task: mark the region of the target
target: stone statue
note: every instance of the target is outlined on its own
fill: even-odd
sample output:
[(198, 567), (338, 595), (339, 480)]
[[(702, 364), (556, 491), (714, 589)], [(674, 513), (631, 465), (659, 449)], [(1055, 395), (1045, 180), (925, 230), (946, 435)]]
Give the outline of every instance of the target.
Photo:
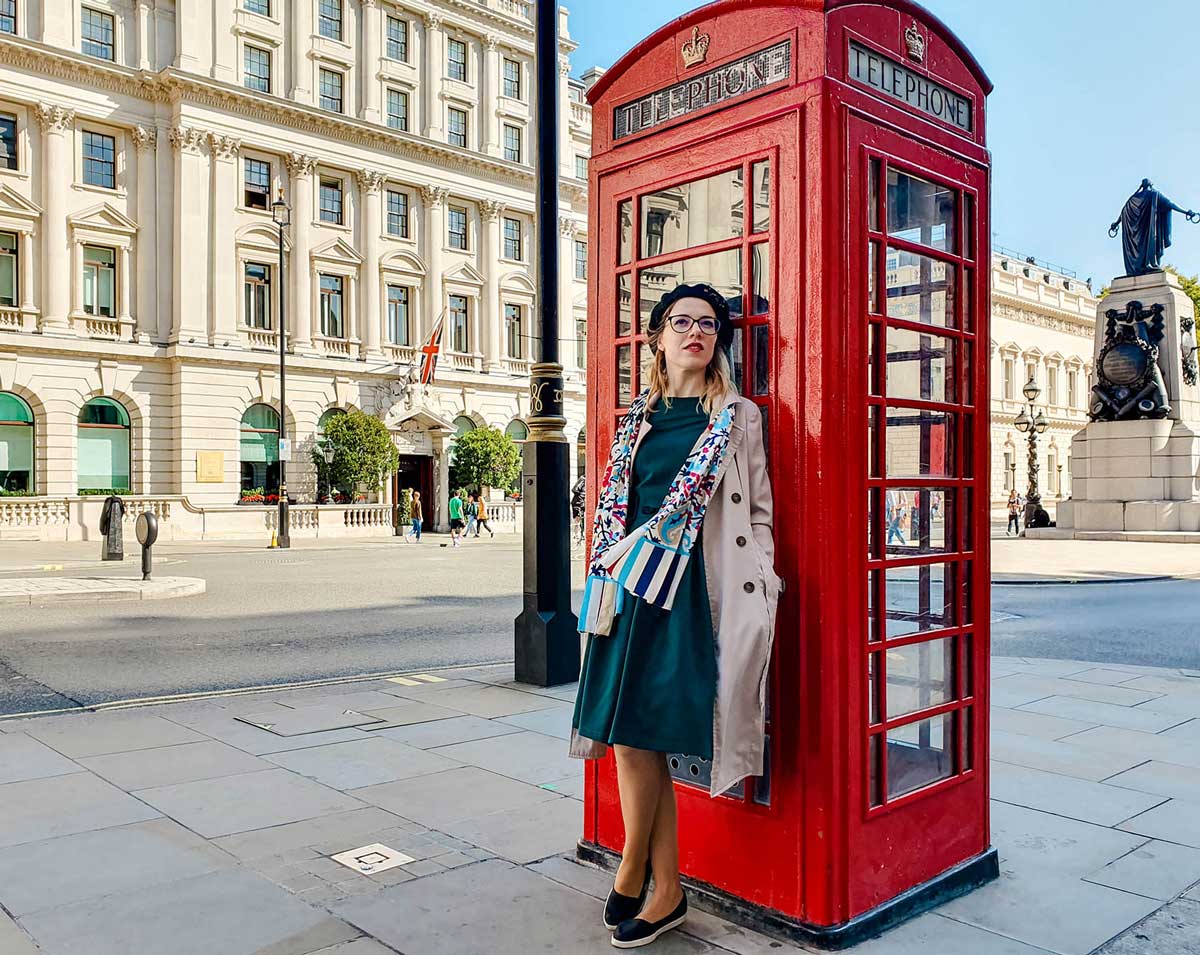
[(1092, 421), (1116, 421), (1166, 417), (1171, 409), (1163, 376), (1158, 364), (1159, 349), (1164, 337), (1164, 306), (1159, 302), (1148, 308), (1136, 301), (1128, 302), (1124, 311), (1108, 308), (1106, 314), (1105, 340), (1097, 361), (1097, 381), (1092, 390), (1094, 399), (1091, 404), (1090, 417)]
[(1126, 275), (1135, 276), (1162, 270), (1162, 254), (1171, 244), (1171, 212), (1183, 213), (1189, 222), (1200, 222), (1200, 214), (1180, 207), (1154, 188), (1149, 179), (1143, 179), (1140, 187), (1126, 202), (1118, 219), (1110, 226), (1109, 235), (1114, 238), (1120, 229), (1123, 233), (1123, 250)]

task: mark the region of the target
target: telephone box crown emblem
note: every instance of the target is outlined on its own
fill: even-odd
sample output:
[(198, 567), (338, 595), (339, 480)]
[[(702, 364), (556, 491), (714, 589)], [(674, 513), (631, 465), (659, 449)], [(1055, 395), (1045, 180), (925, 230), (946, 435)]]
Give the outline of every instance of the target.
[(923, 62), (925, 53), (926, 43), (924, 36), (921, 34), (915, 19), (905, 32), (904, 37), (909, 57), (915, 61), (919, 62)]
[(691, 39), (683, 43), (681, 50), (684, 65), (688, 68), (704, 63), (706, 59), (711, 40), (710, 34), (701, 34), (698, 27), (694, 27)]

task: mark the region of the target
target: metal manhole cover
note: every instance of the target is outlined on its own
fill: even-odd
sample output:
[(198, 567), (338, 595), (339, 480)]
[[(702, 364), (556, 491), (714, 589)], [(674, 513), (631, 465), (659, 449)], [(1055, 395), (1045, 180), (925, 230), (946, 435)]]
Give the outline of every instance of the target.
[(376, 843), (353, 849), (331, 856), (333, 860), (364, 875), (371, 875), (415, 861), (413, 857), (408, 856), (382, 844)]

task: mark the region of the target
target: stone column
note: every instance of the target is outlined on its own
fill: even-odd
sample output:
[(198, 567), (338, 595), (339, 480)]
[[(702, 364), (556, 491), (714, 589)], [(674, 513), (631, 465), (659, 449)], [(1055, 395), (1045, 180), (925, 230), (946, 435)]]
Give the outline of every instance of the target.
[[(202, 23), (200, 4), (195, 2), (176, 4), (175, 14), (176, 62), (180, 69), (190, 72), (199, 72), (201, 65), (199, 55), (204, 46), (205, 34), (212, 35)], [(297, 7), (304, 5), (297, 3)]]
[(20, 247), (19, 252), (22, 264), (21, 285), (21, 311), (26, 315), (35, 315), (37, 310), (33, 289), (34, 278), (33, 257), (33, 231), (24, 231), (19, 234)]
[(71, 313), (75, 315), (84, 314), (84, 294), (83, 271), (84, 266), (83, 247), (81, 243), (74, 243), (70, 251), (71, 263), (71, 273), (76, 277), (71, 284), (72, 293), (71, 298)]
[(287, 305), (291, 320), (288, 329), (294, 352), (310, 352), (312, 348), (311, 330), (312, 298), (310, 274), (311, 231), (312, 227), (313, 177), (317, 163), (316, 157), (292, 153), (285, 160), (291, 183), (291, 231), (292, 247), (290, 263), (291, 275)]
[(82, 285), (82, 273), (72, 273), (68, 246), (67, 199), (74, 166), (70, 139), (75, 117), (75, 111), (40, 103), (37, 107), (37, 118), (43, 132), (42, 184), (42, 237), (43, 241), (41, 330), (47, 334), (65, 335), (69, 333), (70, 289), (75, 285)]
[[(170, 148), (157, 148), (169, 135), (168, 126), (153, 129), (155, 148), (153, 199), (155, 208), (153, 257), (151, 259), (149, 246), (142, 248), (147, 257), (139, 259), (142, 264), (153, 261), (155, 268), (139, 270), (151, 272), (155, 290), (155, 308), (157, 315), (157, 342), (165, 344), (171, 341), (173, 324), (174, 276), (171, 265), (174, 239), (174, 194), (179, 189), (174, 177), (175, 159)], [(143, 218), (139, 221), (143, 228), (150, 228), (151, 224)]]
[[(559, 141), (560, 175), (573, 177), (574, 155), (570, 134), (570, 121), (571, 109), (569, 85), (570, 61), (562, 56), (559, 61)], [(532, 155), (532, 147), (529, 154)]]
[(131, 323), (133, 318), (131, 310), (132, 285), (131, 276), (131, 251), (129, 246), (120, 246), (119, 251), (119, 288), (118, 319), (123, 323)]
[(313, 4), (308, 0), (295, 0), (292, 5), (292, 27), (291, 31), (292, 61), (292, 82), (291, 97), (299, 103), (308, 104), (313, 103), (312, 88), (312, 62), (309, 57), (312, 29), (312, 12)]
[(576, 221), (563, 215), (559, 220), (560, 230), (559, 305), (560, 361), (564, 368), (576, 367), (576, 359), (574, 346), (573, 285), (574, 258), (573, 247), (577, 226)]
[(157, 338), (156, 273), (153, 246), (156, 233), (157, 195), (155, 185), (155, 171), (157, 130), (152, 127), (136, 126), (131, 137), (137, 153), (137, 218), (139, 225), (137, 236), (136, 259), (138, 269), (137, 280), (137, 299), (135, 340), (144, 343)]
[(359, 301), (359, 282), (357, 276), (351, 275), (346, 278), (345, 319), (344, 333), (350, 348), (351, 357), (353, 357), (354, 344), (358, 343), (361, 349), (361, 319), (357, 305)]
[[(489, 34), (485, 39), (484, 63), (482, 80), (483, 100), (482, 128), (483, 150), (488, 155), (497, 156), (501, 155), (501, 150), (499, 134), (498, 101), (501, 85), (499, 37)], [(532, 143), (529, 149), (532, 155)]]
[(379, 122), (381, 118), (380, 107), (381, 90), (378, 75), (379, 69), (382, 22), (377, 0), (362, 0), (361, 17), (362, 21), (364, 57), (362, 63), (364, 97), (363, 98), (363, 119), (373, 122)]
[(212, 191), (208, 166), (203, 151), (203, 143), (207, 137), (205, 131), (194, 127), (176, 126), (170, 130), (169, 139), (176, 153), (174, 238), (172, 256), (174, 278), (173, 283), (173, 336), (183, 344), (196, 344), (208, 340), (208, 268), (196, 266), (208, 258), (208, 203), (196, 200)]
[(238, 203), (238, 159), (241, 142), (230, 136), (210, 134), (213, 169), (213, 217), (211, 235), (211, 263), (213, 288), (209, 338), (211, 343), (221, 345), (237, 340), (237, 300), (238, 288), (234, 211)]
[(499, 284), (500, 258), (500, 219), (505, 207), (500, 201), (485, 199), (480, 202), (481, 215), (483, 220), (482, 261), (485, 277), (484, 297), (482, 303), (483, 316), (481, 349), (483, 356), (482, 371), (487, 372), (499, 366), (502, 355), (502, 313)]
[(212, 0), (216, 8), (214, 22), (215, 29), (214, 46), (214, 65), (212, 73), (215, 78), (230, 82), (236, 82), (238, 70), (236, 61), (237, 53), (237, 43), (236, 36), (232, 29), (234, 6), (241, 6), (240, 0)]
[(424, 14), (425, 40), (423, 52), (424, 60), (424, 119), (425, 135), (429, 138), (439, 140), (444, 138), (444, 123), (442, 112), (440, 95), (444, 70), (444, 35), (442, 31), (442, 17), (440, 13), (430, 12)]
[[(424, 344), (445, 306), (442, 285), (444, 234), (444, 204), (449, 192), (448, 188), (425, 185), (420, 190), (425, 210), (425, 233), (428, 272), (425, 291), (425, 325), (415, 336), (418, 347)], [(443, 334), (443, 347), (449, 336)]]
[(362, 214), (358, 218), (361, 230), (359, 247), (364, 257), (360, 286), (360, 327), (362, 331), (362, 356), (368, 358), (382, 358), (381, 345), (383, 318), (380, 302), (379, 268), (381, 224), (381, 192), (386, 177), (381, 172), (363, 169), (357, 173), (360, 189)]
[(73, 4), (48, 2), (44, 0), (41, 4), (42, 20), (42, 30), (40, 38), (45, 45), (74, 49), (72, 24)]
[(137, 14), (137, 34), (138, 70), (148, 70), (152, 68), (151, 49), (150, 0), (136, 0)]

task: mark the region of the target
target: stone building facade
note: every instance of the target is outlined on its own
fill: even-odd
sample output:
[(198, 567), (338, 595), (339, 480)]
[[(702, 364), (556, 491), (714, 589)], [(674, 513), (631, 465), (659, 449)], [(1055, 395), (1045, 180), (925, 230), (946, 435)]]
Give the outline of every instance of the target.
[[(385, 505), (401, 484), (426, 490), (426, 523), (444, 523), (450, 446), (457, 432), (486, 423), (523, 437), (534, 326), (533, 24), (531, 3), (513, 0), (17, 0), (0, 8), (0, 485), (55, 499), (121, 484), (144, 497), (180, 496), (194, 509), (236, 506), (243, 488), (272, 480), (279, 406), (278, 335), (282, 301), (288, 330), (286, 416), (289, 491), (303, 503), (317, 491), (311, 450), (319, 446), (322, 416), (356, 407), (385, 419), (404, 458), (400, 478), (381, 495)], [(555, 224), (563, 260), (560, 305), (569, 439), (582, 441), (586, 276), (586, 159), (590, 150), (590, 112), (569, 70), (572, 41), (561, 12), (561, 219)], [(437, 321), (444, 321), (437, 378), (430, 386), (402, 384)], [(281, 194), (290, 208), (282, 268), (270, 203)]]

